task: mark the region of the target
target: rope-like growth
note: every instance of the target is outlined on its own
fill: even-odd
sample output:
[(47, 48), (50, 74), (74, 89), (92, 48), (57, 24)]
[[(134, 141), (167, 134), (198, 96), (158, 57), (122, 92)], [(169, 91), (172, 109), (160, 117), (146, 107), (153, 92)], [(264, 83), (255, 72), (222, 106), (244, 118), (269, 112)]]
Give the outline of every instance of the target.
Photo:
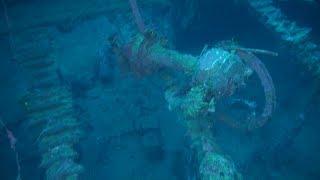
[(18, 34), (15, 34), (14, 40), (15, 44), (16, 60), (24, 69), (30, 77), (30, 89), (26, 95), (22, 100), (29, 117), (28, 122), (34, 134), (40, 132), (36, 141), (42, 158), (40, 166), (46, 170), (46, 179), (53, 180), (77, 179), (79, 175), (83, 170), (83, 167), (76, 162), (77, 156), (78, 155), (73, 146), (79, 142), (82, 132), (74, 115), (73, 106), (73, 100), (71, 92), (67, 87), (63, 87), (60, 83), (56, 68), (55, 60), (51, 53), (53, 49), (51, 41), (53, 37), (49, 28), (41, 28), (35, 29)]
[(280, 8), (278, 8), (274, 5), (272, 0), (248, 0), (248, 4), (260, 15), (262, 23), (273, 31), (280, 36), (281, 40), (287, 43), (293, 50), (297, 55), (299, 61), (303, 64), (309, 69), (313, 72), (313, 74), (320, 78), (320, 54), (319, 56), (320, 51), (319, 46), (311, 40), (311, 28), (308, 28), (300, 26), (295, 22), (290, 20), (286, 15), (284, 15)]

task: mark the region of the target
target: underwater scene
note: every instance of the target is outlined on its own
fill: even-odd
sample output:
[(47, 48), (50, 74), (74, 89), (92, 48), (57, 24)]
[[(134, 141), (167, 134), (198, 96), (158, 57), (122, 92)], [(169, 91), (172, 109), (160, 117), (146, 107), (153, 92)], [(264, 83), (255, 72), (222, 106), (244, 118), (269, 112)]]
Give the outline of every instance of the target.
[(0, 180), (320, 180), (320, 0), (0, 0)]

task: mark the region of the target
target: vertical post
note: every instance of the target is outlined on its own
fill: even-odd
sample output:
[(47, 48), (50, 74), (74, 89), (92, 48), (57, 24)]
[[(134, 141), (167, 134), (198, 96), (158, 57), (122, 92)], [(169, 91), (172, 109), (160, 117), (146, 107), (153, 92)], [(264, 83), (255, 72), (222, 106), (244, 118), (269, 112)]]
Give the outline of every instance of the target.
[(133, 15), (136, 23), (140, 32), (140, 33), (144, 33), (145, 29), (145, 26), (142, 18), (138, 8), (136, 0), (129, 0), (130, 5), (132, 12)]

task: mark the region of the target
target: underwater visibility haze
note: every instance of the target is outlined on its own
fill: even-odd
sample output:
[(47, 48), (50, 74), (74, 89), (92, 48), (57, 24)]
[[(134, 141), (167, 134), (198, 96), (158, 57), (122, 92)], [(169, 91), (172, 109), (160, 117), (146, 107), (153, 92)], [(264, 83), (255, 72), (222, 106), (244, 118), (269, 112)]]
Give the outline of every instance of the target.
[(211, 180), (320, 180), (320, 0), (314, 0), (18, 0), (0, 0), (0, 180), (7, 180)]

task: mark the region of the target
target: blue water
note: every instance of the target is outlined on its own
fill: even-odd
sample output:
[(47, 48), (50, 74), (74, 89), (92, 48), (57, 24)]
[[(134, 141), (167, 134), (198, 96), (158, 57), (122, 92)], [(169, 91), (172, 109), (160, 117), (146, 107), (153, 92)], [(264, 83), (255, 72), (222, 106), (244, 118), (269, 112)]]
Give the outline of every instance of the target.
[[(243, 179), (320, 179), (320, 143), (319, 139), (320, 91), (319, 81), (320, 69), (320, 1), (295, 0), (289, 1), (272, 0), (272, 5), (280, 10), (283, 16), (279, 16), (278, 20), (284, 17), (301, 28), (310, 28), (307, 38), (294, 43), (290, 40), (285, 40), (284, 35), (292, 29), (278, 30), (268, 24), (268, 18), (264, 17), (249, 3), (257, 0), (240, 1), (228, 0), (223, 1), (203, 0), (137, 0), (137, 7), (146, 29), (146, 39), (141, 55), (125, 57), (125, 47), (134, 41), (134, 37), (140, 33), (128, 0), (70, 0), (66, 1), (38, 0), (1, 0), (0, 17), (0, 118), (0, 180), (19, 179), (25, 180), (50, 179), (66, 179), (71, 175), (79, 175), (74, 179), (149, 180), (180, 180), (205, 179), (200, 169), (203, 156), (201, 149), (195, 147), (196, 140), (191, 138), (192, 131), (188, 125), (189, 120), (181, 109), (193, 106), (192, 102), (182, 104), (179, 110), (174, 110), (167, 97), (169, 90), (176, 88), (176, 97), (185, 97), (195, 85), (194, 81), (200, 72), (185, 73), (175, 64), (173, 65), (165, 61), (152, 61), (158, 58), (145, 58), (144, 52), (149, 53), (148, 45), (158, 42), (167, 49), (184, 55), (188, 54), (200, 61), (202, 55), (222, 42), (231, 41), (240, 47), (266, 50), (276, 52), (278, 56), (255, 54), (265, 66), (273, 81), (276, 98), (272, 113), (261, 127), (248, 131), (246, 119), (251, 115), (258, 118), (264, 108), (265, 95), (261, 80), (255, 72), (233, 91), (230, 84), (236, 77), (227, 80), (214, 78), (212, 82), (226, 85), (227, 89), (218, 89), (225, 94), (216, 95), (217, 89), (205, 95), (208, 103), (213, 95), (216, 109), (204, 110), (195, 119), (196, 124), (202, 128), (195, 133), (211, 138), (216, 147), (212, 152), (220, 154), (232, 164)], [(68, 145), (76, 155), (62, 155), (43, 166), (45, 155), (61, 145)], [(51, 144), (45, 144), (46, 137), (63, 138)], [(317, 47), (305, 50), (309, 42), (314, 43)], [(221, 174), (213, 179), (227, 179), (226, 174)], [(43, 122), (35, 125), (30, 122), (38, 118)], [(70, 173), (76, 165), (81, 169)], [(51, 103), (59, 105), (45, 109)], [(58, 116), (64, 109), (67, 115)], [(314, 62), (307, 58), (314, 57)], [(52, 130), (52, 126), (60, 128)], [(244, 125), (238, 128), (236, 124)]]

